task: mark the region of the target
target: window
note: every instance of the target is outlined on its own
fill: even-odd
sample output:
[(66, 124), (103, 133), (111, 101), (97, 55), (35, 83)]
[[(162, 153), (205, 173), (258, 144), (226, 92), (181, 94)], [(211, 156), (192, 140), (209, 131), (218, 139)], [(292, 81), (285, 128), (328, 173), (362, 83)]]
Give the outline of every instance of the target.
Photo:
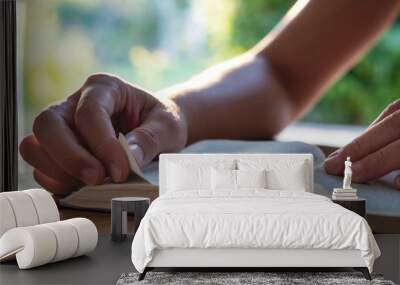
[[(64, 98), (79, 88), (89, 74), (101, 71), (114, 73), (149, 90), (155, 91), (187, 79), (207, 67), (241, 53), (259, 41), (279, 20), (295, 1), (291, 0), (278, 1), (274, 0), (258, 1), (236, 0), (203, 0), (199, 1), (179, 0), (152, 1), (142, 0), (17, 0), (18, 37), (19, 139), (31, 131), (33, 119), (37, 113), (50, 103)], [(400, 48), (400, 19), (384, 36), (377, 47), (366, 57), (345, 77), (335, 84), (318, 104), (303, 120), (314, 122), (365, 125), (371, 122), (386, 105), (395, 99), (400, 90), (398, 79), (400, 75)], [(32, 178), (31, 169), (25, 162), (19, 161), (20, 176), (19, 187), (24, 188), (36, 185)]]

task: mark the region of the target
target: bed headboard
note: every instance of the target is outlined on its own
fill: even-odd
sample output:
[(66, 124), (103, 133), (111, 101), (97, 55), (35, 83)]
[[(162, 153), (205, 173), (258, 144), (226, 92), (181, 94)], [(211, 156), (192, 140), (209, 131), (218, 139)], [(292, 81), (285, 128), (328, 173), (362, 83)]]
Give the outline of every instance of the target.
[(196, 164), (198, 163), (202, 165), (211, 164), (222, 160), (235, 162), (235, 167), (237, 167), (236, 161), (245, 160), (249, 161), (253, 160), (258, 161), (262, 161), (268, 164), (275, 166), (283, 165), (287, 166), (298, 162), (304, 162), (304, 172), (306, 183), (306, 192), (313, 192), (313, 154), (246, 154), (214, 154), (161, 154), (159, 160), (159, 194), (162, 195), (167, 191), (168, 179), (167, 170), (168, 172), (168, 164), (172, 162), (179, 163), (186, 162), (192, 164)]

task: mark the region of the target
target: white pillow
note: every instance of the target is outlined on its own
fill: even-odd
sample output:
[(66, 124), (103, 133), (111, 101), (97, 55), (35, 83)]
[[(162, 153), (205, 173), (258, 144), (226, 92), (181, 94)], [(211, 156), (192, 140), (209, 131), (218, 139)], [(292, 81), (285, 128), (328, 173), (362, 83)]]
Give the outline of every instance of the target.
[(213, 190), (237, 190), (243, 188), (266, 188), (267, 184), (267, 178), (265, 169), (261, 170), (232, 170), (216, 169), (212, 169), (211, 175), (212, 187)]
[(276, 190), (300, 191), (306, 192), (307, 186), (307, 182), (305, 172), (305, 162), (293, 165), (294, 167), (283, 172), (276, 170), (268, 171), (268, 188)]
[(264, 168), (263, 170), (237, 170), (235, 171), (236, 175), (237, 188), (267, 188), (267, 172)]
[(182, 191), (204, 189), (210, 189), (210, 167), (200, 167), (183, 165), (174, 163), (170, 163), (168, 171), (168, 188), (172, 191)]
[(214, 190), (222, 189), (229, 190), (234, 190), (237, 188), (236, 185), (236, 170), (222, 169), (217, 169), (213, 168), (211, 171), (211, 178), (212, 184), (211, 188)]
[(172, 161), (168, 162), (167, 167), (167, 191), (179, 191), (202, 190), (211, 190), (211, 168), (220, 169), (234, 169), (236, 164), (235, 160), (215, 160), (205, 159), (193, 162), (189, 160), (180, 160)]
[(274, 190), (301, 191), (305, 191), (308, 187), (308, 181), (306, 177), (306, 168), (307, 166), (304, 160), (290, 160), (292, 159), (275, 161), (258, 159), (240, 159), (237, 161), (239, 170), (259, 170), (266, 169), (267, 173), (267, 188)]

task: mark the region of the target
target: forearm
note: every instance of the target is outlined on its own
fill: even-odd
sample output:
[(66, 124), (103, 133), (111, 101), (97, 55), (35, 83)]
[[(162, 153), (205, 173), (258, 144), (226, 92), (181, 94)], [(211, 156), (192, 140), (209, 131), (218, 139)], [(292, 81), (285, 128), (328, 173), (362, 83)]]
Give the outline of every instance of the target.
[(261, 139), (270, 138), (292, 121), (301, 117), (314, 104), (327, 88), (354, 64), (360, 56), (370, 48), (389, 24), (394, 20), (400, 9), (400, 1), (377, 1), (373, 0), (357, 1), (338, 0), (334, 1), (298, 1), (275, 29), (270, 33), (254, 48), (244, 55), (210, 69), (189, 81), (164, 91), (177, 105), (186, 121), (188, 133), (188, 143), (208, 138), (249, 139)]
[(248, 53), (212, 68), (184, 83), (164, 91), (178, 106), (187, 123), (188, 135), (188, 144), (199, 140), (215, 138), (234, 139), (269, 139), (282, 129), (293, 119), (292, 108), (289, 98), (285, 91), (281, 86), (274, 74), (266, 59)]

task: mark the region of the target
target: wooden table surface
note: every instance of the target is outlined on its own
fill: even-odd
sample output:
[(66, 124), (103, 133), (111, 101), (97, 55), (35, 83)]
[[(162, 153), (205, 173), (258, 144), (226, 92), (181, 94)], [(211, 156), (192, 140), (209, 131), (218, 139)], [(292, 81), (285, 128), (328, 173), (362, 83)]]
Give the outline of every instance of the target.
[(92, 221), (96, 226), (100, 234), (107, 234), (111, 233), (111, 215), (110, 213), (91, 211), (86, 211), (64, 208), (59, 208), (62, 220), (78, 217), (83, 217), (88, 219)]

